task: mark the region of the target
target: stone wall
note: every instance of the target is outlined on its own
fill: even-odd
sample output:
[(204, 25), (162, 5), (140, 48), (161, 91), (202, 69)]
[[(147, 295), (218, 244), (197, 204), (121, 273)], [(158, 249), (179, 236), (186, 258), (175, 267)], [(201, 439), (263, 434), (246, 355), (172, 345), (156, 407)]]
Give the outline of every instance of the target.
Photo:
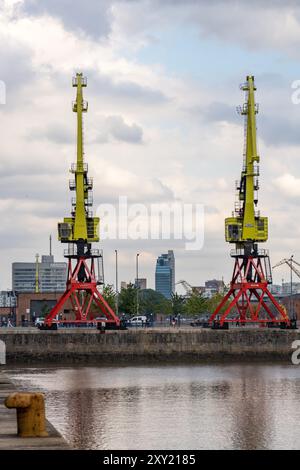
[(250, 329), (215, 330), (205, 329), (173, 329), (169, 328), (159, 329), (147, 329), (120, 331), (109, 331), (103, 334), (95, 330), (75, 330), (41, 331), (33, 329), (0, 329), (0, 339), (6, 343), (7, 353), (7, 363), (38, 362), (90, 362), (101, 363), (101, 361), (118, 363), (122, 362), (155, 360), (156, 361), (171, 361), (190, 360), (188, 361), (229, 359), (240, 360), (279, 360), (290, 361), (292, 351), (292, 342), (296, 339), (300, 340), (300, 330)]

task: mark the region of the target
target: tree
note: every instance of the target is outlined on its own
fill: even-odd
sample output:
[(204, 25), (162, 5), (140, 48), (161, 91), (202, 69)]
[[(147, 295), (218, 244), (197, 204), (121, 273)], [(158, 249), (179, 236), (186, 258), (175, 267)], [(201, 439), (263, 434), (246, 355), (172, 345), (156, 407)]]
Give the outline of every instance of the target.
[(208, 313), (208, 300), (203, 297), (202, 293), (198, 292), (193, 292), (187, 299), (185, 305), (185, 311), (187, 315), (196, 316), (200, 316)]
[(176, 293), (173, 293), (171, 297), (171, 308), (172, 314), (173, 316), (177, 316), (178, 314), (182, 314), (184, 310), (184, 306), (185, 298), (182, 296)]
[(170, 308), (171, 306), (170, 301), (165, 298), (164, 295), (152, 289), (145, 289), (140, 291), (139, 298), (141, 302), (141, 310), (143, 314), (148, 315), (152, 314), (154, 318), (158, 314), (170, 314)]
[(51, 310), (51, 306), (50, 306), (46, 303), (44, 303), (41, 309), (41, 313), (40, 314), (41, 318), (45, 318), (45, 317)]
[(137, 300), (137, 290), (136, 286), (131, 283), (129, 284), (128, 284), (127, 288), (122, 288), (119, 297), (119, 309), (121, 312), (131, 316), (136, 314)]
[(112, 309), (115, 310), (116, 302), (116, 294), (114, 289), (112, 285), (107, 284), (107, 285), (104, 286), (103, 289), (102, 295), (105, 300)]
[[(223, 294), (217, 293), (216, 293), (209, 299), (208, 300), (208, 310), (210, 314), (212, 314), (221, 302), (224, 296)], [(230, 303), (230, 300), (228, 300), (222, 308), (219, 313), (221, 314), (225, 312)]]
[[(106, 284), (103, 288), (102, 295), (105, 301), (106, 301), (113, 311), (115, 311), (115, 306), (116, 294), (112, 285)], [(105, 315), (104, 314), (97, 303), (93, 300), (92, 302), (91, 311), (90, 309), (91, 314), (94, 318), (98, 317), (102, 317)]]

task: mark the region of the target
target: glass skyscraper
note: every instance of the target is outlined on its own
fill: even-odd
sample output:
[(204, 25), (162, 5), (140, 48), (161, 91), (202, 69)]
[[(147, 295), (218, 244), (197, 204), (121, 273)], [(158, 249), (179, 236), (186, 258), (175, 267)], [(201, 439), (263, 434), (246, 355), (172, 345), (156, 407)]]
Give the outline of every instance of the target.
[(170, 299), (173, 292), (175, 292), (175, 260), (173, 251), (169, 250), (167, 254), (162, 254), (157, 258), (155, 276), (155, 290), (160, 293), (164, 295), (168, 299)]

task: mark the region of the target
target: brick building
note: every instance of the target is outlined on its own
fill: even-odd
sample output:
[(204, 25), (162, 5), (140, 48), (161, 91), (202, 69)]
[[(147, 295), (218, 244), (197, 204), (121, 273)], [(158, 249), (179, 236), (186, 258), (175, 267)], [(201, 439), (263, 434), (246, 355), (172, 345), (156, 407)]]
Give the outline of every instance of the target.
[(44, 317), (52, 308), (57, 302), (61, 295), (61, 293), (19, 293), (17, 297), (18, 297), (16, 312), (16, 324), (20, 325), (25, 322), (31, 323), (35, 318), (40, 317)]
[[(26, 292), (17, 294), (17, 306), (12, 309), (11, 307), (0, 307), (0, 323), (6, 323), (9, 318), (16, 326), (27, 325), (32, 325), (35, 319), (39, 317), (45, 317), (47, 314), (57, 302), (62, 294), (60, 293), (35, 293), (33, 292), (29, 293)], [(69, 300), (65, 305), (62, 314), (63, 319), (74, 319), (73, 307)], [(103, 315), (95, 305), (92, 309), (97, 312), (95, 316)]]
[(290, 311), (292, 311), (292, 312), (300, 322), (300, 294), (298, 293), (291, 296), (286, 296), (281, 298), (280, 301), (285, 307), (290, 317)]

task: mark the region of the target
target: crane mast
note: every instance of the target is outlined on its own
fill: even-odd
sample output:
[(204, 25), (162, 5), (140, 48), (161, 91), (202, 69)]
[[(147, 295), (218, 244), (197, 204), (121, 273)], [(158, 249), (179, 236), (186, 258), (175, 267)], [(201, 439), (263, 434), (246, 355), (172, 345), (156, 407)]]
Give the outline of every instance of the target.
[(76, 100), (73, 104), (73, 112), (77, 112), (77, 163), (75, 171), (76, 191), (75, 219), (74, 222), (74, 240), (83, 240), (87, 241), (87, 212), (85, 202), (87, 199), (87, 187), (86, 182), (87, 168), (84, 168), (83, 136), (83, 113), (87, 112), (88, 104), (83, 99), (82, 87), (86, 86), (86, 83), (80, 74), (77, 74), (73, 86), (77, 87), (77, 91)]
[(256, 89), (253, 76), (247, 76), (246, 83), (240, 87), (246, 92), (246, 101), (243, 106), (238, 108), (238, 112), (245, 117), (245, 134), (244, 157), (243, 166), (240, 180), (237, 184), (237, 199), (233, 216), (225, 219), (225, 237), (227, 242), (231, 243), (235, 243), (237, 249), (242, 249), (249, 254), (257, 250), (256, 242), (265, 242), (268, 238), (268, 221), (267, 217), (261, 217), (256, 208), (258, 201), (257, 195), (259, 187), (259, 168), (258, 164), (260, 160), (257, 150), (256, 127), (256, 115), (258, 112), (258, 106), (255, 102), (255, 96), (254, 94)]
[(87, 86), (86, 78), (82, 76), (82, 73), (77, 73), (73, 80), (72, 85), (77, 88), (76, 98), (72, 106), (73, 112), (77, 113), (77, 159), (76, 163), (72, 164), (70, 172), (74, 175), (74, 180), (70, 180), (69, 186), (71, 191), (75, 191), (76, 197), (71, 199), (73, 207), (71, 217), (64, 218), (63, 222), (58, 224), (58, 239), (64, 243), (72, 243), (76, 245), (78, 254), (83, 254), (91, 248), (91, 242), (99, 242), (98, 228), (99, 230), (99, 218), (92, 216), (92, 212), (88, 209), (92, 206), (92, 192), (93, 182), (91, 178), (88, 178), (88, 165), (84, 161), (83, 134), (83, 113), (86, 113), (88, 109), (88, 103), (83, 98), (83, 88)]

